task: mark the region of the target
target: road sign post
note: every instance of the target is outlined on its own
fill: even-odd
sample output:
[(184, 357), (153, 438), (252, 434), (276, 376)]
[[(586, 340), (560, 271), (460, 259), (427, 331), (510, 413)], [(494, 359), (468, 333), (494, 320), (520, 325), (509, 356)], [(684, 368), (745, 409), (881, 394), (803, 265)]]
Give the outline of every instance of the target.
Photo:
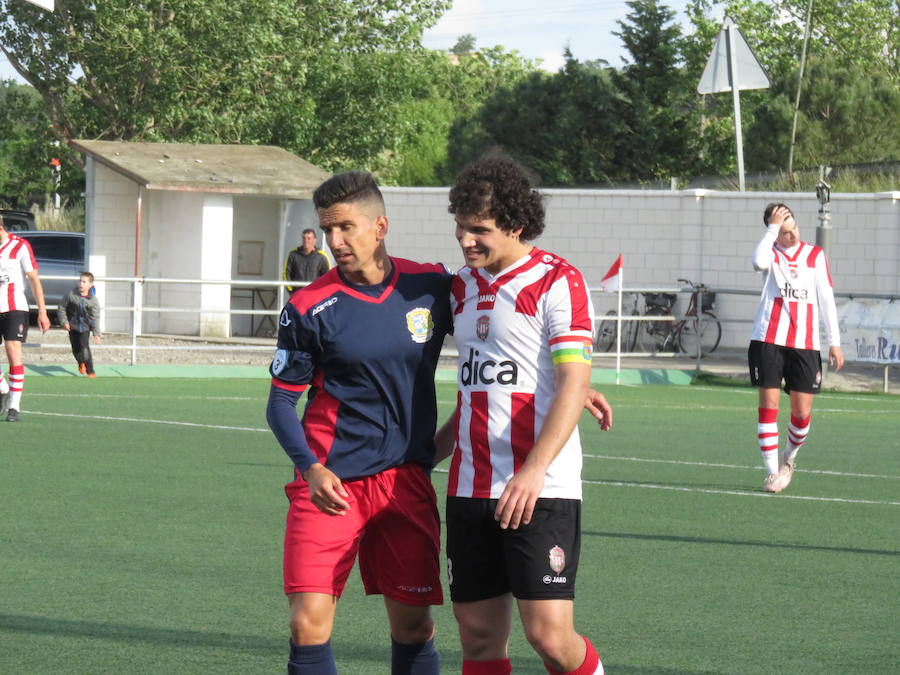
[(717, 93), (731, 90), (732, 94), (735, 118), (735, 125), (739, 187), (741, 191), (745, 191), (745, 185), (739, 91), (743, 89), (753, 89), (768, 88), (770, 84), (769, 78), (756, 58), (737, 26), (730, 18), (726, 17), (697, 87), (699, 94)]

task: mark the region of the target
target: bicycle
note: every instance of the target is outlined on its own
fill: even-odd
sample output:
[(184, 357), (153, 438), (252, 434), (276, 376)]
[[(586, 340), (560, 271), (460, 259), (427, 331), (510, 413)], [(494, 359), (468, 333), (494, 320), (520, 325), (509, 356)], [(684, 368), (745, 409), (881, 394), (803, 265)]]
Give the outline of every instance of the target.
[[(609, 310), (602, 321), (598, 325), (594, 342), (594, 351), (599, 352), (609, 352), (617, 344), (617, 333), (620, 322), (616, 320), (617, 310)], [(625, 310), (623, 307), (622, 336), (620, 348), (622, 352), (631, 352), (635, 348), (640, 321), (624, 321)], [(631, 316), (639, 316), (638, 301), (638, 293), (633, 293), (633, 305), (630, 311)]]
[[(688, 307), (683, 317), (670, 321), (642, 321), (638, 333), (638, 347), (641, 352), (656, 353), (667, 349), (678, 350), (686, 354), (696, 356), (699, 352), (701, 357), (709, 354), (717, 348), (721, 339), (722, 328), (714, 312), (715, 293), (707, 291), (703, 284), (697, 284), (685, 279), (677, 279), (692, 288)], [(647, 309), (642, 316), (671, 316), (677, 295), (670, 293), (643, 293)], [(702, 293), (704, 297), (699, 318), (697, 312), (698, 296)]]

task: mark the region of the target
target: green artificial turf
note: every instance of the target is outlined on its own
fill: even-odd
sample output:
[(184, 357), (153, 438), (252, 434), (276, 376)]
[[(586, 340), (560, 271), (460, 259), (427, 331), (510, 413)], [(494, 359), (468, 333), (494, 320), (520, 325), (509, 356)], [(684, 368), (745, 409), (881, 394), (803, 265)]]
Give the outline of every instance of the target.
[[(593, 639), (610, 673), (889, 673), (900, 663), (898, 640), (900, 473), (900, 398), (882, 395), (823, 394), (816, 398), (810, 438), (800, 457), (793, 485), (779, 496), (761, 494), (763, 474), (756, 444), (756, 392), (743, 386), (601, 386), (615, 409), (615, 429), (603, 434), (586, 415), (582, 422), (584, 469), (583, 543), (576, 601), (577, 629)], [(29, 376), (19, 424), (0, 423), (0, 673), (284, 673), (287, 654), (287, 607), (281, 589), (281, 539), (286, 502), (282, 490), (292, 467), (266, 427), (264, 412), (269, 383), (264, 379), (77, 378)], [(333, 645), (341, 673), (389, 673), (389, 638), (381, 599), (364, 597), (355, 572), (339, 607)], [(445, 673), (460, 672), (460, 654), (451, 609), (446, 605), (435, 610)], [(515, 673), (545, 673), (516, 627), (510, 644)], [(455, 398), (453, 383), (438, 385), (443, 414)], [(441, 503), (446, 485), (446, 462), (433, 475)], [(779, 424), (786, 430), (787, 411), (783, 408)]]

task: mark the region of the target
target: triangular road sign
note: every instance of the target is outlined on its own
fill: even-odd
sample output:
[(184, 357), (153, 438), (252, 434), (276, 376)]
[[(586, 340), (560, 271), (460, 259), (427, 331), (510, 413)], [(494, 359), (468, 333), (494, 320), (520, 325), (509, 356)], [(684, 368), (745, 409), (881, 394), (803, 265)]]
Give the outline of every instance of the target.
[(714, 93), (732, 90), (732, 75), (730, 65), (730, 49), (733, 44), (734, 54), (735, 77), (738, 90), (769, 88), (770, 80), (750, 48), (745, 38), (732, 20), (726, 17), (704, 70), (697, 88), (700, 94)]

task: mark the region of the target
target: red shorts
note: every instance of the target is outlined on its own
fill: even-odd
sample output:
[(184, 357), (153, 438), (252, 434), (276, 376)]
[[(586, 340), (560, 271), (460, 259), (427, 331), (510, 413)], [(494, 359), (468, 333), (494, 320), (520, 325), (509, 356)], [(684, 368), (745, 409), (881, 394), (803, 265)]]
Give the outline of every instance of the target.
[(381, 594), (401, 603), (418, 606), (443, 604), (443, 594), (440, 579), (440, 524), (435, 493), (427, 473), (419, 465), (405, 464), (365, 478), (343, 481), (351, 509), (343, 516), (330, 516), (319, 511), (310, 501), (307, 483), (300, 477), (284, 488), (290, 504), (287, 516), (284, 549), (284, 593), (315, 592), (340, 597), (358, 552), (360, 571), (366, 594)]

